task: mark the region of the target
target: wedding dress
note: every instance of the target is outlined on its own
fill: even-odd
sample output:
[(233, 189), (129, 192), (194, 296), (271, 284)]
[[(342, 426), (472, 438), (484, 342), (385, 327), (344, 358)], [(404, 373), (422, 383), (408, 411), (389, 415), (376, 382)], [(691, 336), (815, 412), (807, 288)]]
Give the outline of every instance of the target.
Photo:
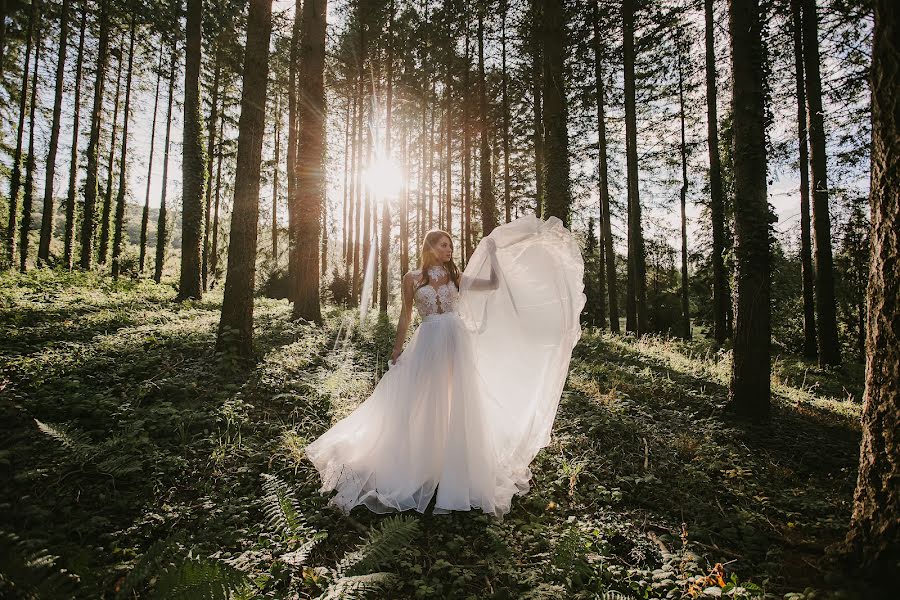
[[(305, 448), (305, 454), (320, 473), (322, 493), (338, 490), (329, 502), (346, 513), (359, 504), (379, 514), (413, 509), (424, 513), (436, 491), (434, 514), (476, 508), (501, 519), (510, 509), (512, 496), (530, 490), (530, 464), (539, 450), (550, 443), (550, 433), (568, 370), (572, 349), (582, 334), (578, 317), (584, 305), (584, 264), (576, 240), (556, 216), (543, 220), (530, 214), (496, 228), (480, 242), (461, 275), (459, 290), (442, 266), (429, 268), (429, 282), (414, 292), (414, 304), (421, 321), (395, 365), (390, 364), (368, 399)], [(417, 288), (424, 274), (413, 271)]]

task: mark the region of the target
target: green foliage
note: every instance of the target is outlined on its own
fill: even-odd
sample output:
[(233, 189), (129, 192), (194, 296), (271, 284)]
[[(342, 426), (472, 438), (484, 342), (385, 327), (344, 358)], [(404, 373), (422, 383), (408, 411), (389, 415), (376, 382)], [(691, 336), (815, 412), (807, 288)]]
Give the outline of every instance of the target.
[(333, 269), (331, 281), (328, 285), (328, 289), (332, 302), (338, 305), (346, 306), (351, 301), (350, 287), (350, 283), (348, 279), (336, 269)]
[(284, 482), (277, 477), (267, 474), (262, 474), (265, 493), (263, 500), (263, 510), (270, 527), (288, 537), (297, 537), (309, 532), (308, 528), (300, 513), (299, 505), (293, 493)]
[(92, 443), (88, 435), (71, 424), (46, 424), (34, 419), (39, 430), (46, 435), (58, 442), (66, 451), (64, 460), (83, 467), (90, 466), (96, 468), (97, 472), (115, 477), (122, 477), (142, 470), (143, 466), (142, 460), (137, 456), (130, 453), (129, 442), (127, 438), (122, 436), (111, 436), (98, 445)]
[(168, 566), (160, 575), (153, 592), (153, 597), (162, 599), (185, 600), (227, 600), (252, 597), (251, 584), (247, 575), (219, 560), (212, 560), (188, 555)]
[(373, 573), (371, 574), (342, 577), (330, 586), (328, 590), (321, 596), (322, 600), (353, 600), (371, 597), (372, 593), (378, 592), (396, 581), (396, 576), (388, 573)]
[(337, 574), (341, 576), (347, 575), (351, 576), (365, 573), (388, 566), (395, 558), (396, 552), (410, 544), (419, 533), (419, 526), (417, 521), (411, 517), (398, 516), (384, 520), (371, 531), (367, 540), (361, 548), (346, 555), (336, 568)]
[[(330, 597), (453, 598), (682, 598), (695, 583), (709, 589), (716, 565), (722, 563), (720, 593), (761, 595), (746, 580), (759, 584), (770, 599), (798, 589), (827, 587), (820, 566), (825, 546), (843, 536), (855, 474), (859, 409), (862, 370), (823, 371), (790, 354), (774, 361), (775, 420), (765, 431), (741, 429), (723, 413), (731, 354), (700, 339), (688, 342), (649, 336), (641, 339), (587, 332), (576, 349), (550, 444), (534, 459), (530, 492), (514, 498), (511, 512), (500, 521), (480, 512), (383, 517), (359, 508), (348, 518), (328, 505), (316, 471), (303, 455), (303, 447), (369, 396), (393, 342), (393, 323), (384, 316), (348, 333), (354, 313), (328, 306), (323, 327), (291, 321), (289, 303), (260, 298), (256, 307), (257, 361), (233, 362), (213, 352), (220, 298), (215, 291), (202, 302), (174, 303), (172, 288), (123, 278), (117, 283), (97, 275), (37, 271), (24, 275), (0, 274), (0, 387), (0, 527), (31, 543), (2, 541), (1, 584), (18, 590), (50, 583), (41, 573), (62, 573), (72, 593), (48, 591), (39, 597), (234, 597), (307, 598)], [(39, 549), (54, 561), (47, 571), (28, 570), (50, 559), (28, 560)]]
[(59, 557), (49, 554), (46, 549), (38, 548), (34, 542), (20, 539), (16, 534), (0, 530), (0, 597), (33, 600), (70, 597), (79, 578), (56, 564)]

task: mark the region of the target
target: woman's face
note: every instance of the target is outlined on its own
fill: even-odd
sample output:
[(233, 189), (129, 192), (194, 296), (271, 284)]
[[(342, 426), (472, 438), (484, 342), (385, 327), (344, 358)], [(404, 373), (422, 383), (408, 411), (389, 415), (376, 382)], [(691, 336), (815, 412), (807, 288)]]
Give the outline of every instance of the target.
[(449, 238), (442, 235), (438, 239), (432, 246), (432, 251), (435, 257), (441, 264), (452, 260), (453, 248), (452, 244)]

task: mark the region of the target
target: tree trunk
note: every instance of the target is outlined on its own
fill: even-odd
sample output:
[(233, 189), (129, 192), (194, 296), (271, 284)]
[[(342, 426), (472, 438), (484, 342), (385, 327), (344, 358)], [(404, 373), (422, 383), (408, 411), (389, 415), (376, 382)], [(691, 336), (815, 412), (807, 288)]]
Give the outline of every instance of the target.
[(465, 24), (465, 38), (464, 42), (465, 58), (465, 63), (463, 71), (462, 94), (463, 128), (463, 167), (462, 172), (463, 188), (463, 202), (466, 221), (462, 233), (464, 258), (467, 262), (473, 251), (472, 241), (467, 232), (471, 227), (471, 206), (472, 200), (471, 191), (472, 177), (470, 156), (472, 152), (472, 128), (470, 106), (471, 102), (470, 85), (471, 58), (470, 54), (471, 46), (469, 21), (466, 17)]
[(219, 87), (221, 71), (220, 49), (216, 45), (215, 54), (215, 63), (208, 131), (206, 165), (205, 175), (207, 183), (205, 191), (203, 237), (201, 263), (201, 280), (203, 291), (208, 290), (208, 282), (210, 239), (210, 215), (212, 200), (212, 178), (213, 160), (218, 104)]
[(729, 399), (738, 413), (753, 420), (768, 420), (770, 405), (770, 290), (769, 215), (767, 200), (765, 131), (761, 125), (764, 121), (764, 53), (761, 37), (761, 16), (758, 0), (729, 0), (729, 28), (731, 40), (733, 83), (732, 109), (733, 119), (734, 186), (736, 283), (737, 287), (733, 360)]
[[(400, 272), (401, 278), (409, 269), (409, 188), (408, 179), (404, 178), (401, 194), (400, 217)], [(408, 126), (404, 122), (402, 126), (401, 149), (401, 163), (405, 173), (409, 173), (408, 144)]]
[(214, 197), (214, 203), (212, 227), (212, 236), (210, 256), (210, 270), (214, 282), (218, 280), (218, 242), (221, 189), (222, 165), (224, 156), (223, 143), (226, 101), (226, 96), (223, 92), (223, 97), (221, 103), (219, 125), (217, 139), (219, 148), (217, 158), (216, 177)]
[(6, 236), (6, 245), (7, 261), (9, 268), (13, 268), (16, 250), (16, 226), (18, 222), (18, 205), (21, 180), (22, 155), (26, 113), (28, 106), (28, 90), (30, 73), (31, 53), (33, 48), (34, 32), (38, 15), (38, 1), (31, 2), (31, 7), (26, 34), (26, 46), (22, 70), (22, 77), (20, 89), (16, 145), (13, 157), (12, 171), (10, 180), (9, 211)]
[(159, 98), (159, 90), (161, 82), (163, 61), (163, 52), (164, 44), (160, 42), (159, 62), (157, 68), (157, 74), (154, 99), (154, 107), (152, 120), (150, 150), (148, 162), (147, 181), (145, 196), (145, 201), (142, 213), (140, 238), (139, 259), (139, 272), (143, 273), (145, 267), (148, 225), (149, 217), (149, 206), (155, 144), (155, 139), (157, 122)]
[(136, 12), (133, 12), (129, 40), (129, 49), (128, 68), (126, 80), (125, 104), (123, 110), (123, 128), (120, 161), (120, 166), (116, 206), (112, 256), (112, 276), (117, 279), (121, 269), (120, 258), (122, 253), (123, 233), (125, 214), (127, 180), (126, 175), (127, 168), (128, 124), (130, 113), (130, 104), (133, 73), (134, 51), (137, 23)]
[(704, 0), (705, 16), (705, 51), (708, 146), (709, 160), (710, 205), (713, 245), (712, 255), (713, 279), (713, 334), (717, 344), (723, 344), (728, 334), (727, 316), (730, 293), (725, 271), (724, 255), (725, 251), (725, 226), (724, 203), (719, 150), (717, 111), (717, 82), (714, 31), (714, 0)]
[[(360, 34), (357, 70), (357, 96), (358, 100), (356, 157), (355, 184), (356, 195), (354, 232), (355, 236), (353, 251), (353, 272), (351, 290), (354, 307), (358, 303), (361, 291), (360, 255), (363, 249), (362, 230), (363, 194), (362, 169), (364, 121), (363, 117), (366, 105), (365, 80), (366, 34), (366, 25), (364, 19), (360, 15)], [(361, 14), (363, 7), (358, 7)]]
[(829, 211), (826, 154), (819, 57), (816, 0), (802, 0), (803, 53), (805, 65), (807, 108), (810, 148), (810, 159), (812, 186), (812, 215), (814, 234), (816, 310), (818, 357), (820, 366), (839, 365), (841, 361), (837, 328), (830, 218)]
[[(388, 276), (391, 222), (389, 198), (382, 198), (381, 237), (380, 276), (379, 309), (381, 313), (386, 314), (388, 303)], [(392, 160), (392, 124), (393, 92), (394, 10), (394, 0), (391, 0), (388, 35), (387, 66), (386, 119), (385, 142), (385, 154), (388, 161)]]
[[(482, 234), (487, 237), (498, 224), (497, 209), (493, 191), (493, 184), (489, 158), (485, 161), (484, 157), (490, 157), (490, 148), (488, 138), (489, 120), (485, 77), (483, 9), (479, 9), (478, 22), (478, 41), (479, 75), (478, 85), (479, 101), (480, 151), (482, 158), (480, 167), (479, 200), (482, 217)], [(563, 129), (565, 132), (565, 124), (563, 120)]]
[(294, 10), (294, 18), (291, 33), (289, 71), (288, 108), (288, 133), (287, 164), (286, 168), (287, 178), (288, 238), (288, 278), (291, 283), (289, 287), (289, 300), (295, 300), (292, 295), (295, 289), (296, 266), (295, 261), (296, 257), (295, 246), (297, 242), (297, 214), (298, 210), (296, 161), (298, 138), (297, 70), (299, 63), (299, 49), (301, 33), (302, 13), (302, 0), (296, 0)]
[[(599, 173), (598, 178), (601, 215), (601, 235), (599, 252), (601, 273), (600, 278), (606, 277), (605, 289), (608, 294), (609, 320), (610, 331), (614, 333), (620, 332), (615, 256), (611, 230), (611, 220), (609, 200), (609, 186), (607, 156), (607, 139), (605, 109), (605, 90), (602, 64), (603, 50), (599, 19), (599, 0), (592, 2), (592, 19), (594, 39), (594, 48), (598, 134)], [(605, 315), (601, 314), (601, 327), (605, 321)]]
[(538, 0), (530, 0), (530, 9), (532, 18), (531, 29), (531, 38), (529, 46), (531, 53), (531, 88), (534, 114), (533, 119), (534, 124), (533, 141), (535, 151), (534, 155), (535, 171), (535, 187), (536, 195), (535, 214), (540, 218), (543, 213), (542, 203), (544, 196), (543, 185), (544, 167), (543, 163), (544, 149), (544, 133), (542, 100), (544, 83), (543, 66), (543, 55), (541, 43), (541, 27), (542, 3)]
[[(434, 184), (434, 159), (435, 118), (436, 106), (435, 89), (436, 83), (434, 77), (431, 77), (431, 93), (429, 97), (432, 101), (430, 115), (430, 126), (428, 148), (428, 198), (427, 221), (427, 229), (433, 228)], [(422, 238), (420, 236), (419, 245), (421, 245)]]
[(346, 268), (348, 253), (348, 233), (349, 229), (348, 214), (349, 179), (350, 163), (350, 139), (352, 119), (351, 110), (351, 99), (348, 95), (347, 100), (344, 122), (344, 140), (343, 161), (342, 214), (341, 249), (341, 259), (344, 263)]
[(568, 228), (572, 200), (571, 196), (567, 128), (567, 108), (565, 82), (566, 73), (564, 64), (566, 48), (565, 6), (563, 0), (552, 0), (544, 3), (543, 26), (543, 114), (542, 119), (545, 131), (543, 152), (544, 154), (543, 173), (544, 198), (542, 202), (544, 216), (557, 216)]
[(803, 55), (802, 21), (800, 0), (791, 0), (795, 69), (795, 79), (797, 104), (800, 188), (801, 258), (802, 279), (804, 346), (803, 355), (808, 358), (815, 358), (817, 354), (817, 340), (815, 324), (814, 291), (814, 272), (812, 260), (810, 221), (809, 188), (809, 166), (806, 115), (805, 81)]
[(856, 568), (886, 586), (894, 584), (891, 578), (884, 579), (879, 571), (894, 569), (900, 558), (900, 535), (898, 531), (898, 484), (900, 480), (898, 437), (900, 406), (900, 377), (897, 367), (900, 362), (897, 322), (900, 315), (900, 271), (898, 233), (900, 209), (898, 202), (898, 124), (900, 120), (900, 106), (896, 94), (900, 56), (896, 43), (900, 25), (900, 13), (896, 4), (880, 0), (875, 2), (875, 19), (871, 74), (872, 104), (871, 190), (870, 201), (872, 222), (868, 280), (867, 307), (858, 306), (857, 319), (867, 321), (865, 336), (866, 387), (862, 421), (863, 435), (858, 479), (848, 543), (859, 561)]
[(201, 249), (203, 222), (203, 204), (205, 180), (205, 165), (200, 98), (200, 81), (202, 42), (202, 0), (187, 0), (184, 101), (182, 181), (182, 240), (181, 267), (178, 300), (202, 298), (201, 275)]
[(686, 128), (685, 123), (684, 88), (683, 46), (679, 35), (678, 46), (679, 107), (680, 127), (680, 147), (682, 174), (682, 185), (680, 191), (681, 230), (681, 297), (682, 319), (682, 338), (687, 339), (692, 339), (689, 297), (688, 254), (686, 204), (688, 188), (687, 161)]
[(70, 0), (63, 0), (61, 7), (59, 43), (56, 71), (55, 90), (51, 129), (45, 173), (45, 183), (41, 229), (37, 261), (39, 265), (48, 263), (50, 255), (50, 244), (53, 232), (54, 216), (54, 203), (53, 194), (61, 115), (65, 67), (68, 44), (68, 29)]
[(10, 8), (10, 1), (6, 0), (0, 0), (0, 80), (3, 80), (5, 57), (5, 47), (7, 32), (7, 25), (6, 21)]
[(100, 239), (98, 253), (98, 264), (105, 265), (107, 260), (109, 247), (109, 231), (110, 217), (112, 210), (112, 184), (114, 176), (114, 169), (118, 121), (123, 63), (122, 49), (120, 47), (118, 55), (118, 62), (111, 135), (107, 168), (107, 178), (102, 209)]
[(272, 252), (272, 264), (275, 269), (278, 265), (278, 250), (279, 242), (278, 219), (278, 209), (280, 176), (281, 144), (281, 123), (282, 117), (280, 101), (280, 93), (276, 98), (276, 106), (274, 118), (274, 150), (273, 173), (272, 196), (271, 232)]
[[(430, 2), (424, 1), (425, 34), (422, 63), (423, 67), (423, 81), (421, 93), (422, 100), (421, 167), (421, 183), (417, 211), (417, 233), (415, 241), (416, 255), (415, 264), (419, 264), (421, 260), (421, 241), (424, 237), (427, 226), (428, 213), (426, 209), (426, 197), (429, 203), (432, 194), (433, 176), (433, 160), (434, 114), (433, 110), (434, 82), (431, 69)], [(431, 107), (430, 131), (428, 127), (428, 120), (429, 106)], [(429, 95), (429, 82), (431, 91)]]
[(82, 0), (81, 9), (81, 21), (79, 29), (79, 43), (76, 61), (73, 120), (72, 131), (72, 138), (66, 206), (66, 215), (64, 239), (64, 252), (63, 263), (67, 269), (72, 270), (74, 255), (76, 193), (79, 152), (78, 144), (80, 127), (80, 114), (82, 77), (85, 35), (87, 19), (87, 0)]
[[(35, 49), (34, 72), (31, 82), (32, 86), (30, 104), (29, 127), (29, 145), (26, 160), (26, 169), (23, 196), (23, 203), (22, 216), (19, 233), (20, 271), (25, 273), (29, 242), (28, 238), (31, 227), (32, 210), (34, 202), (34, 179), (36, 167), (35, 162), (35, 129), (36, 113), (38, 102), (38, 93), (39, 72), (42, 44), (40, 13), (38, 12), (35, 27)], [(33, 0), (36, 4), (39, 0)]]
[(353, 306), (357, 305), (360, 295), (361, 288), (360, 259), (362, 248), (362, 212), (363, 208), (362, 199), (363, 195), (362, 190), (363, 184), (362, 180), (363, 124), (363, 115), (365, 104), (362, 82), (362, 74), (360, 73), (357, 92), (358, 98), (358, 105), (356, 131), (355, 170), (354, 174), (355, 182), (354, 217), (353, 232), (352, 265), (353, 269), (351, 287)]
[(303, 8), (301, 67), (302, 94), (299, 109), (300, 122), (298, 156), (299, 217), (298, 228), (296, 289), (293, 313), (295, 318), (301, 318), (318, 323), (322, 323), (319, 289), (320, 274), (319, 237), (326, 192), (325, 154), (326, 148), (326, 114), (324, 80), (327, 0), (305, 0)]
[(176, 69), (176, 55), (177, 45), (173, 43), (169, 80), (165, 139), (162, 178), (162, 186), (157, 225), (157, 236), (155, 262), (154, 279), (156, 283), (160, 283), (166, 255), (167, 239), (167, 207), (168, 171), (171, 141), (171, 131)]
[(446, 107), (442, 105), (439, 117), (438, 130), (437, 161), (437, 187), (434, 207), (430, 206), (430, 211), (433, 211), (432, 217), (434, 222), (433, 227), (441, 228), (443, 224), (443, 199), (444, 181), (446, 173), (444, 166), (444, 158), (446, 146), (444, 142), (446, 129)]
[(504, 192), (505, 222), (509, 223), (511, 219), (511, 199), (509, 157), (510, 152), (509, 133), (509, 112), (507, 66), (506, 21), (508, 8), (507, 4), (508, 0), (501, 0), (501, 77), (502, 87), (501, 92), (503, 127), (504, 178)]
[(871, 256), (868, 289), (868, 324), (866, 342), (866, 383), (862, 421), (862, 438), (859, 471), (847, 544), (852, 553), (854, 567), (870, 580), (887, 588), (893, 586), (894, 579), (883, 575), (892, 572), (900, 560), (900, 439), (897, 435), (900, 425), (900, 332), (897, 326), (900, 315), (900, 234), (900, 173), (897, 141), (900, 137), (900, 102), (896, 93), (900, 82), (900, 55), (896, 41), (900, 35), (900, 8), (892, 0), (876, 0), (871, 73), (872, 97), (871, 209), (872, 219)]
[[(238, 141), (235, 184), (225, 288), (217, 339), (217, 349), (234, 351), (245, 358), (253, 355), (253, 304), (257, 247), (260, 177), (263, 140), (265, 131), (265, 112), (269, 58), (269, 48), (272, 26), (272, 0), (251, 0), (249, 7)], [(306, 0), (307, 5), (315, 0)]]
[(625, 0), (622, 5), (623, 15), (624, 77), (626, 141), (628, 217), (628, 296), (626, 304), (626, 329), (639, 336), (649, 332), (646, 295), (646, 265), (639, 192), (635, 87), (635, 60), (634, 27), (636, 0)]
[[(444, 102), (446, 119), (446, 140), (445, 175), (443, 219), (442, 228), (452, 237), (452, 176), (453, 154), (453, 101), (452, 97), (453, 79), (450, 54), (448, 51), (445, 68)], [(453, 43), (448, 28), (448, 48)]]
[(81, 238), (80, 267), (86, 270), (91, 268), (93, 257), (93, 246), (95, 230), (95, 213), (98, 190), (99, 142), (103, 109), (103, 100), (109, 45), (109, 27), (108, 0), (100, 0), (99, 32), (93, 104), (91, 114), (91, 127), (88, 145)]
[(356, 123), (358, 108), (358, 99), (352, 89), (350, 92), (353, 96), (351, 113), (349, 119), (350, 133), (349, 137), (350, 141), (348, 147), (350, 165), (349, 169), (349, 190), (347, 196), (347, 225), (345, 259), (345, 276), (349, 286), (351, 282), (351, 270), (355, 249), (355, 239), (354, 216), (356, 212), (356, 187), (358, 166), (356, 161), (357, 147), (357, 132)]
[[(365, 285), (365, 278), (374, 276), (369, 267), (373, 233), (372, 222), (371, 191), (371, 186), (367, 181), (364, 186), (363, 215), (362, 245), (360, 283), (360, 299), (362, 295), (362, 285)], [(367, 127), (366, 146), (366, 168), (371, 169), (374, 163), (373, 156), (373, 134), (371, 120)], [(374, 117), (374, 92), (368, 97), (369, 113), (370, 120)]]
[(327, 198), (323, 203), (322, 216), (321, 257), (320, 282), (328, 271), (328, 257), (329, 237), (328, 218), (329, 218)]

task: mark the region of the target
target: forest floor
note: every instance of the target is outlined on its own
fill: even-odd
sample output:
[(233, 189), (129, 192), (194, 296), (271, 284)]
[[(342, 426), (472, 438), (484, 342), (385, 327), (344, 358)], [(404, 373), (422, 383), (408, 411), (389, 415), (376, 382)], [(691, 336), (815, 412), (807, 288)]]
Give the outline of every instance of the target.
[(36, 590), (44, 597), (215, 597), (216, 590), (241, 589), (240, 597), (308, 598), (326, 595), (353, 597), (353, 587), (384, 586), (377, 598), (676, 598), (731, 593), (733, 597), (809, 598), (866, 596), (833, 570), (825, 549), (841, 539), (849, 521), (858, 454), (862, 364), (828, 372), (794, 356), (778, 356), (773, 371), (774, 408), (769, 426), (739, 425), (726, 411), (729, 355), (704, 343), (618, 336), (586, 330), (576, 349), (550, 444), (534, 460), (531, 492), (516, 498), (502, 522), (476, 511), (443, 515), (377, 516), (359, 506), (348, 518), (329, 506), (302, 448), (366, 398), (386, 366), (394, 329), (386, 318), (347, 334), (352, 313), (329, 306), (323, 327), (292, 321), (287, 302), (259, 298), (256, 311), (256, 360), (251, 365), (213, 350), (222, 292), (213, 291), (202, 301), (176, 304), (172, 287), (80, 274), (37, 273), (0, 275), (0, 597)]

